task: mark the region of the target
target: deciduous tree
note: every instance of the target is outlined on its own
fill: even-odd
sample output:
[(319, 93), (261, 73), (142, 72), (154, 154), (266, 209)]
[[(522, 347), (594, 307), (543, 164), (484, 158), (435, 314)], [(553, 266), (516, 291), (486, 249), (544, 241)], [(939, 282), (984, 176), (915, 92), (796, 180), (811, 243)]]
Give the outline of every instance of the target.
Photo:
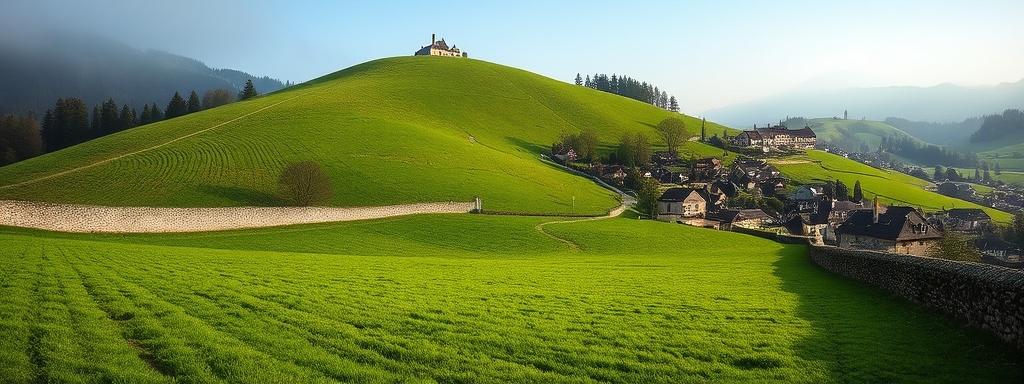
[(226, 89), (217, 89), (204, 92), (202, 103), (204, 109), (209, 109), (224, 105), (230, 104), (233, 100), (233, 96), (232, 92)]
[(279, 178), (279, 185), (281, 196), (299, 206), (308, 206), (317, 203), (329, 201), (333, 192), (329, 178), (319, 165), (309, 160), (288, 165), (282, 172)]
[(663, 120), (657, 125), (656, 129), (659, 135), (666, 144), (670, 153), (674, 155), (677, 154), (677, 149), (686, 139), (686, 133), (685, 122), (679, 118), (671, 117)]
[(649, 178), (641, 178), (637, 191), (636, 202), (633, 208), (644, 217), (651, 219), (655, 219), (657, 214), (657, 199), (660, 197), (659, 184), (656, 180)]
[(946, 231), (938, 243), (929, 250), (928, 255), (932, 257), (960, 261), (981, 262), (981, 255), (979, 250), (973, 246), (970, 239), (964, 236), (955, 233), (951, 231)]

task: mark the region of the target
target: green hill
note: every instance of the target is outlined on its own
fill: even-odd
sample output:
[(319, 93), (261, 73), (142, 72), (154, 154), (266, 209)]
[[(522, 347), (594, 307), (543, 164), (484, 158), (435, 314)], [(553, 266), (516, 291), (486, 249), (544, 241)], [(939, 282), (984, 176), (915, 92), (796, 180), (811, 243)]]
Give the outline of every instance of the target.
[[(842, 148), (853, 151), (860, 151), (865, 148), (872, 149), (877, 149), (882, 138), (892, 136), (913, 138), (913, 136), (895, 127), (879, 121), (855, 120), (832, 118), (802, 119), (798, 118), (787, 121), (791, 128), (799, 128), (806, 125), (811, 127), (820, 141), (835, 143)], [(915, 138), (914, 140), (922, 144), (923, 142)]]
[[(366, 206), (449, 200), (469, 201), (475, 194), (482, 197), (486, 209), (537, 212), (570, 212), (574, 197), (576, 213), (600, 213), (617, 204), (612, 194), (591, 183), (541, 161), (538, 154), (546, 151), (562, 131), (573, 133), (589, 127), (596, 130), (606, 150), (625, 132), (645, 131), (656, 142), (653, 127), (665, 117), (680, 116), (633, 100), (553, 80), (529, 72), (482, 61), (426, 57), (397, 57), (367, 62), (273, 94), (119, 133), (0, 169), (0, 198), (120, 206), (225, 206), (282, 204), (275, 195), (277, 177), (287, 163), (309, 159), (322, 165), (331, 179), (335, 191), (331, 206)], [(701, 155), (720, 151), (691, 141), (682, 150)], [(686, 116), (689, 132), (699, 135), (700, 121)], [(720, 132), (724, 127), (709, 123), (709, 132)]]
[(882, 203), (918, 207), (930, 211), (953, 208), (982, 208), (996, 221), (1010, 223), (1011, 215), (1005, 212), (946, 196), (924, 189), (930, 182), (891, 170), (882, 170), (836, 155), (820, 151), (808, 151), (805, 156), (795, 156), (779, 162), (776, 165), (784, 175), (801, 184), (815, 183), (827, 180), (841, 180), (848, 186), (851, 194), (856, 181), (860, 180), (865, 197), (870, 199), (877, 195)]

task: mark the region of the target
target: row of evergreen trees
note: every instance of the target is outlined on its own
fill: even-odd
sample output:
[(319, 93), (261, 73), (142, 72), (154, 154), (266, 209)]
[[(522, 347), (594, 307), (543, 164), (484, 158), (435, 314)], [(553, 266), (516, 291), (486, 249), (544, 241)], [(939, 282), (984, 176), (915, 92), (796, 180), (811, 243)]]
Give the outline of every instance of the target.
[(651, 104), (670, 111), (679, 112), (679, 105), (674, 95), (670, 96), (666, 91), (660, 89), (652, 84), (641, 82), (626, 76), (611, 75), (601, 74), (587, 75), (585, 79), (578, 73), (575, 79), (575, 84), (577, 85), (615, 94)]
[[(59, 98), (53, 108), (47, 110), (42, 119), (41, 127), (35, 115), (25, 117), (8, 115), (0, 119), (0, 165), (4, 165), (36, 156), (42, 153), (57, 151), (93, 139), (139, 126), (177, 117), (227, 104), (234, 101), (234, 93), (225, 89), (206, 91), (202, 101), (194, 90), (186, 101), (178, 91), (170, 99), (164, 111), (155, 102), (144, 106), (140, 115), (135, 108), (127, 104), (120, 106), (111, 98), (107, 101), (93, 107), (91, 115), (84, 101), (79, 98)], [(238, 95), (239, 101), (255, 97), (258, 93), (250, 80)]]

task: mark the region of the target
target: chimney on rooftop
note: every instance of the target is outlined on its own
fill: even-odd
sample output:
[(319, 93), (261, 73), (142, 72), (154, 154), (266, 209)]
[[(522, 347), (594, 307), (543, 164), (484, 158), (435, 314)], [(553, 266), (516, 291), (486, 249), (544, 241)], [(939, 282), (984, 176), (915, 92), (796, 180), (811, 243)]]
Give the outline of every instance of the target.
[(877, 224), (878, 222), (879, 210), (879, 203), (877, 195), (874, 197), (873, 208), (873, 223)]
[(435, 44), (436, 40), (436, 34), (432, 34), (432, 38), (431, 45), (432, 46)]

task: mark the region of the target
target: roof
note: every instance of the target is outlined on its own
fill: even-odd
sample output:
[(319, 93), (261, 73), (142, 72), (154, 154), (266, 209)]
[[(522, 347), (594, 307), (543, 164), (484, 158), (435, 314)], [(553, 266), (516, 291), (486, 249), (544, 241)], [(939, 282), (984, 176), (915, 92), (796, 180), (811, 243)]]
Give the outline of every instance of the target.
[(1018, 252), (1020, 248), (1017, 244), (1010, 243), (1000, 239), (977, 239), (973, 241), (975, 247), (982, 251), (991, 250), (1001, 250), (1011, 252)]
[(984, 210), (977, 208), (954, 208), (946, 211), (946, 215), (950, 218), (965, 221), (991, 221), (992, 219)]
[(758, 138), (765, 137), (773, 137), (784, 134), (794, 137), (807, 138), (816, 138), (816, 136), (812, 129), (808, 126), (800, 129), (791, 130), (781, 124), (780, 126), (774, 126), (766, 128), (756, 128), (751, 131), (744, 131), (740, 134), (745, 134), (752, 137), (757, 136)]
[(743, 209), (741, 210), (722, 210), (717, 213), (714, 218), (723, 222), (736, 222), (748, 220), (768, 220), (773, 218), (761, 209)]
[(863, 205), (859, 203), (855, 203), (851, 201), (835, 201), (831, 207), (831, 211), (850, 211), (863, 208)]
[(941, 238), (942, 234), (930, 226), (920, 214), (913, 207), (897, 206), (889, 206), (885, 213), (878, 214), (878, 222), (874, 222), (872, 209), (864, 209), (851, 211), (848, 219), (837, 228), (837, 234), (844, 235), (859, 235), (888, 240), (898, 241), (903, 240), (932, 239)]
[(706, 201), (704, 197), (700, 194), (698, 190), (690, 188), (670, 188), (663, 193), (661, 197), (659, 197), (658, 201), (671, 202), (681, 202), (687, 199), (696, 192), (697, 196)]

